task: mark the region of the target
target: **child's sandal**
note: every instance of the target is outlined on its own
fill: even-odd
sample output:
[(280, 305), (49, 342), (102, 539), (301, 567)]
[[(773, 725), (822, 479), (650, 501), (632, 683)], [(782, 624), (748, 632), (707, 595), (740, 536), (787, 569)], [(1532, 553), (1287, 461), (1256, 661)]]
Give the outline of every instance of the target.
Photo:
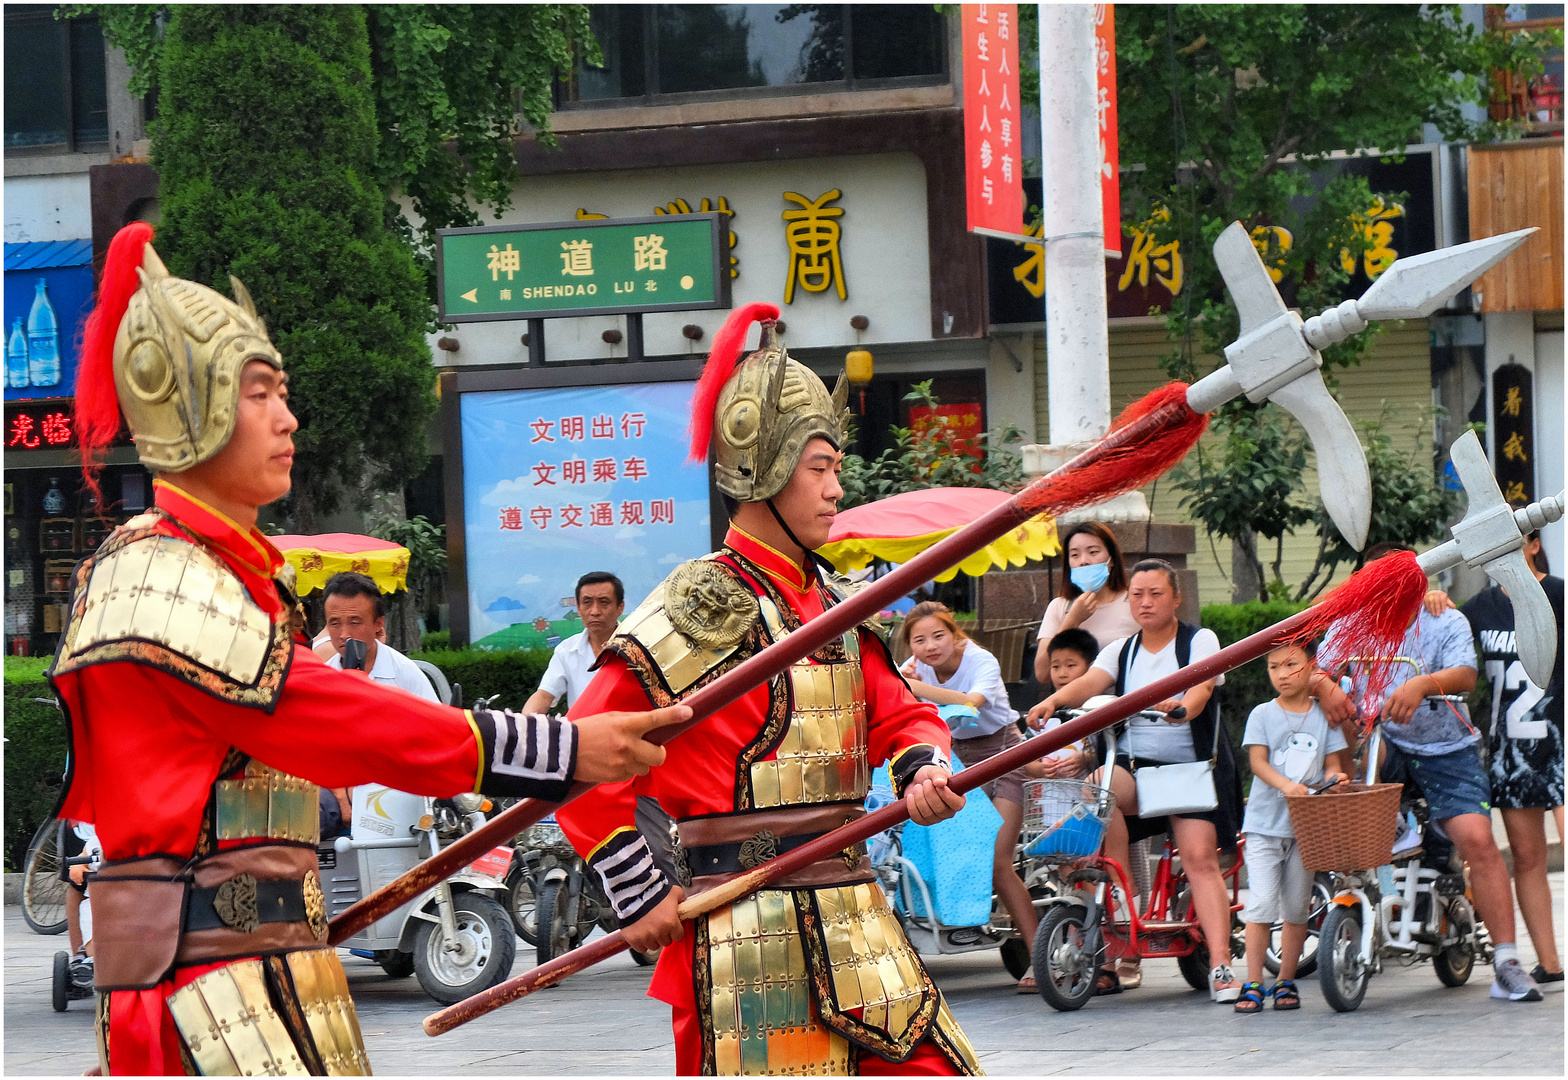
[(1240, 996), (1234, 1005), (1234, 1010), (1239, 1013), (1257, 1013), (1262, 1011), (1264, 1002), (1264, 988), (1262, 982), (1248, 982), (1243, 984)]
[(1278, 980), (1272, 989), (1273, 1007), (1276, 1011), (1282, 1011), (1299, 1009), (1301, 1004), (1299, 993), (1294, 982), (1290, 980)]

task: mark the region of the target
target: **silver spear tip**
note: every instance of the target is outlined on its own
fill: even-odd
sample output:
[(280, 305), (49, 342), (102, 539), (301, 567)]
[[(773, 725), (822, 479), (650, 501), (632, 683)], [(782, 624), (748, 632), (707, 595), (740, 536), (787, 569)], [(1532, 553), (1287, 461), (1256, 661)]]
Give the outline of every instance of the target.
[(1356, 312), (1363, 320), (1405, 319), (1425, 317), (1435, 312), (1464, 287), (1470, 284), (1516, 249), (1530, 236), (1539, 230), (1533, 227), (1395, 260), (1355, 303)]

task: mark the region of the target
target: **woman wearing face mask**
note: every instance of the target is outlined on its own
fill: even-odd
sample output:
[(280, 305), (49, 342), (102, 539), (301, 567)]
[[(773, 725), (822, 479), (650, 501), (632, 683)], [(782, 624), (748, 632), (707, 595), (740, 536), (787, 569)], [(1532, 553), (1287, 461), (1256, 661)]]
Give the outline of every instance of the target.
[(1057, 597), (1047, 607), (1039, 630), (1035, 672), (1037, 681), (1046, 689), (1051, 686), (1047, 644), (1061, 631), (1078, 628), (1086, 630), (1102, 643), (1128, 637), (1137, 632), (1139, 627), (1129, 608), (1126, 575), (1119, 546), (1112, 531), (1101, 523), (1091, 521), (1077, 524), (1068, 529), (1062, 539), (1068, 570)]
[[(911, 656), (902, 669), (915, 696), (938, 705), (969, 705), (980, 714), (963, 721), (951, 721), (953, 754), (969, 768), (1022, 741), (997, 659), (960, 630), (946, 605), (930, 601), (917, 604), (905, 619), (900, 634)], [(1029, 892), (1015, 870), (1014, 853), (1021, 832), (1026, 774), (1020, 768), (982, 787), (1003, 819), (995, 839), (993, 861), (993, 885), (1025, 942), (1033, 942), (1037, 921)], [(1019, 993), (1037, 992), (1032, 969), (1019, 981)]]

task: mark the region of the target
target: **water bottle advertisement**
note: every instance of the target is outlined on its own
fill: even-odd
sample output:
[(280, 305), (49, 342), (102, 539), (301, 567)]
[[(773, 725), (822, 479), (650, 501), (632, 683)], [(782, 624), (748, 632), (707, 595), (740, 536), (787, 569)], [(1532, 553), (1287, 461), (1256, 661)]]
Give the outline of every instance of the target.
[[(4, 398), (6, 402), (74, 396), (81, 326), (91, 308), (93, 292), (90, 241), (77, 244), (7, 244), (4, 280), (4, 325), (5, 347)], [(70, 261), (77, 265), (40, 265)], [(85, 260), (76, 249), (85, 248)]]

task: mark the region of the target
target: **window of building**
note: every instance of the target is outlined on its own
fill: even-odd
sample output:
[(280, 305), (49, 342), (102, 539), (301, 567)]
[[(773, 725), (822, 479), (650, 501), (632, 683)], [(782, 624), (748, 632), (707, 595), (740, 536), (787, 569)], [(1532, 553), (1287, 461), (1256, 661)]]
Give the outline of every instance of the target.
[(109, 135), (104, 43), (97, 18), (54, 20), (54, 5), (6, 5), (4, 22), (5, 68), (5, 149), (44, 147), (75, 150), (107, 143)]
[(714, 5), (593, 5), (591, 26), (604, 54), (602, 67), (583, 66), (561, 96), (562, 105), (721, 91), (861, 88), (884, 85), (886, 80), (929, 84), (946, 80), (946, 40), (944, 19), (931, 5), (722, 4)]

